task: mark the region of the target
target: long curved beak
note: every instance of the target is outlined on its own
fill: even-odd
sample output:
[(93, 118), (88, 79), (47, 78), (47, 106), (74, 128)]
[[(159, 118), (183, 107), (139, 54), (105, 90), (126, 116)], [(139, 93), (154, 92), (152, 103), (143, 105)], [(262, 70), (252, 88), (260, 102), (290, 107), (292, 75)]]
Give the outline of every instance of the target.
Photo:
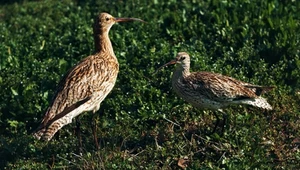
[(178, 62), (174, 59), (175, 60), (172, 60), (158, 68), (155, 72), (156, 73), (164, 67), (169, 66), (167, 65), (172, 65), (177, 63)]
[(133, 21), (137, 21), (141, 22), (146, 23), (146, 22), (138, 18), (115, 18), (115, 22), (126, 22)]

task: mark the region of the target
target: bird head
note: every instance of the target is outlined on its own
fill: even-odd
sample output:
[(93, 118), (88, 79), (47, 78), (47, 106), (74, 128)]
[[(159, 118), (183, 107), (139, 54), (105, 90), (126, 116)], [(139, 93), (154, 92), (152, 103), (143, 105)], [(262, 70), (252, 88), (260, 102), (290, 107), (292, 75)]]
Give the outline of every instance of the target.
[(101, 13), (96, 17), (94, 25), (94, 31), (99, 32), (108, 32), (112, 26), (113, 25), (117, 22), (124, 22), (135, 21), (146, 22), (142, 20), (137, 18), (116, 18), (111, 15), (107, 13)]
[(186, 66), (188, 65), (189, 67), (190, 63), (190, 57), (188, 53), (184, 52), (180, 52), (178, 53), (177, 54), (175, 59), (173, 60), (177, 61), (175, 62), (181, 64), (182, 66)]
[(188, 53), (184, 52), (180, 52), (176, 55), (175, 59), (172, 60), (162, 66), (158, 68), (156, 72), (163, 68), (164, 67), (169, 66), (167, 65), (181, 64), (181, 65), (184, 69), (185, 67), (189, 68), (190, 64), (190, 55), (189, 57)]

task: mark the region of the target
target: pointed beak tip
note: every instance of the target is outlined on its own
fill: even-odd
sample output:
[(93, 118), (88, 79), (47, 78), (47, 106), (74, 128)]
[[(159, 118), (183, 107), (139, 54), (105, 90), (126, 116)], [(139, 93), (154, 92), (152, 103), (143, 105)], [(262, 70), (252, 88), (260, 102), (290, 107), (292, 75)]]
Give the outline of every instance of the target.
[(144, 23), (147, 23), (141, 19), (137, 18), (115, 18), (115, 22), (124, 22), (137, 21)]
[(171, 61), (159, 67), (155, 72), (156, 73), (163, 68), (169, 65), (171, 65), (176, 64), (176, 60), (171, 60)]

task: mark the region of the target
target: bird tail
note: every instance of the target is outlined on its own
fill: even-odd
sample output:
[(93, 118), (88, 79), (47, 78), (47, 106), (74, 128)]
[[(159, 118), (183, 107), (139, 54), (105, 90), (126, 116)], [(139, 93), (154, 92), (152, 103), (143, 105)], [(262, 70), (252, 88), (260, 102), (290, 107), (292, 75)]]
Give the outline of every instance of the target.
[(45, 133), (46, 132), (46, 128), (42, 128), (44, 129), (41, 129), (33, 133), (33, 135), (36, 139), (40, 140)]
[(256, 97), (258, 98), (246, 99), (238, 102), (241, 103), (251, 105), (257, 107), (268, 110), (272, 110), (273, 109), (271, 105), (269, 104), (265, 98), (261, 97)]
[(56, 115), (52, 118), (51, 119), (46, 121), (47, 122), (42, 121), (41, 125), (37, 128), (33, 134), (34, 137), (39, 140), (41, 139), (49, 141), (53, 137), (55, 133), (65, 125), (69, 123), (71, 123), (73, 117), (72, 115), (66, 116), (71, 112), (72, 112), (80, 106), (85, 103), (92, 98), (91, 97), (90, 95), (89, 97), (77, 102), (66, 108), (60, 113)]
[(50, 141), (57, 131), (62, 128), (63, 124), (61, 123), (63, 122), (57, 121), (55, 122), (48, 127), (46, 127), (38, 128), (33, 134), (34, 137), (39, 140)]

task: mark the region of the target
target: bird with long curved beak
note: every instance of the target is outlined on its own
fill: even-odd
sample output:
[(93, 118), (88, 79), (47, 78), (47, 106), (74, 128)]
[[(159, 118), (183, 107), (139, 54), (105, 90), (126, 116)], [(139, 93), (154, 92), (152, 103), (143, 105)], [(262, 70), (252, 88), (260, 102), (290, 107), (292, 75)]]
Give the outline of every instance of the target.
[[(43, 119), (33, 135), (38, 139), (42, 139), (47, 141), (51, 140), (55, 133), (64, 126), (72, 122), (72, 119), (84, 112), (92, 111), (94, 113), (99, 110), (101, 103), (111, 91), (115, 84), (119, 70), (119, 64), (114, 52), (111, 42), (108, 35), (110, 28), (117, 22), (124, 22), (135, 21), (144, 22), (143, 20), (136, 18), (116, 18), (107, 13), (100, 13), (95, 19), (93, 27), (95, 51), (95, 53), (85, 58), (67, 72), (60, 82), (53, 99), (45, 114)], [(97, 139), (95, 136), (96, 132), (93, 132), (95, 143)]]
[[(275, 87), (269, 86), (261, 86), (248, 83), (235, 79), (231, 77), (215, 73), (209, 72), (190, 72), (190, 56), (185, 52), (179, 52), (176, 57), (176, 58), (165, 64), (157, 69), (157, 71), (161, 69), (166, 66), (178, 63), (178, 64), (172, 76), (172, 86), (177, 95), (182, 98), (193, 106), (199, 109), (208, 109), (221, 112), (224, 118), (225, 114), (224, 114), (222, 109), (230, 105), (235, 104), (244, 104), (268, 110), (272, 110), (272, 106), (269, 104), (265, 98), (261, 97), (262, 94), (269, 91)], [(215, 131), (219, 120), (218, 116), (214, 113), (217, 119), (216, 125), (213, 131)]]

